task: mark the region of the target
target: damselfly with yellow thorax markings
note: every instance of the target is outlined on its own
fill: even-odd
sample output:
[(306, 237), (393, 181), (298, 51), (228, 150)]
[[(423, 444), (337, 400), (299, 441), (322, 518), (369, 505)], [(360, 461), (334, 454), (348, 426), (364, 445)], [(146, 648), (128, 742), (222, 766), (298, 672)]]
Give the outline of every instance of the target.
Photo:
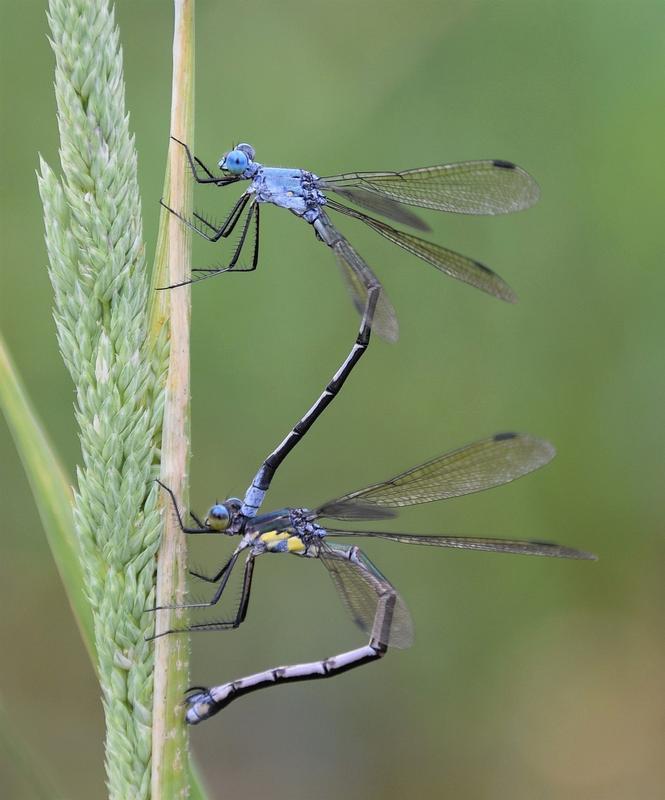
[[(174, 495), (169, 491), (183, 532), (194, 534), (218, 533), (242, 537), (225, 565), (213, 577), (192, 573), (219, 586), (209, 602), (188, 604), (188, 608), (212, 607), (219, 602), (234, 567), (242, 553), (246, 553), (241, 598), (232, 619), (189, 626), (188, 630), (221, 630), (239, 627), (247, 615), (255, 558), (266, 553), (289, 553), (322, 561), (355, 623), (371, 638), (366, 646), (320, 661), (272, 669), (209, 689), (196, 689), (187, 696), (187, 721), (192, 725), (211, 717), (239, 696), (261, 688), (285, 682), (328, 677), (382, 657), (389, 647), (406, 647), (412, 642), (412, 622), (407, 608), (390, 581), (372, 563), (357, 546), (329, 541), (338, 538), (377, 538), (401, 543), (572, 559), (595, 559), (588, 553), (545, 541), (415, 534), (331, 527), (318, 523), (322, 519), (356, 522), (392, 518), (396, 508), (462, 496), (511, 482), (551, 461), (555, 451), (548, 442), (525, 434), (503, 433), (445, 454), (380, 483), (344, 495), (314, 509), (288, 508), (246, 519), (241, 513), (242, 501), (232, 498), (211, 508), (204, 522), (192, 515), (198, 526), (190, 529), (183, 524)], [(172, 629), (158, 634), (179, 632)]]

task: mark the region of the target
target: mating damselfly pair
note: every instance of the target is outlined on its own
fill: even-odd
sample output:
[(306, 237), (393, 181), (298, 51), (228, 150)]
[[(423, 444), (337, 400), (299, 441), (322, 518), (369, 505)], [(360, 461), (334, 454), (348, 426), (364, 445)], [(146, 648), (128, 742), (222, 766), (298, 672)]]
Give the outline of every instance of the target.
[[(192, 282), (221, 273), (254, 271), (258, 263), (260, 203), (282, 206), (313, 225), (318, 237), (333, 249), (362, 320), (354, 346), (317, 401), (263, 463), (242, 500), (234, 497), (213, 506), (203, 522), (192, 513), (196, 527), (186, 527), (173, 494), (166, 485), (183, 533), (240, 536), (240, 541), (228, 559), (214, 575), (192, 574), (217, 586), (209, 602), (187, 604), (184, 608), (210, 608), (220, 601), (242, 553), (245, 557), (240, 600), (231, 618), (157, 632), (158, 636), (181, 631), (236, 629), (246, 619), (256, 557), (268, 553), (289, 553), (323, 562), (355, 624), (370, 637), (368, 645), (319, 661), (275, 668), (208, 689), (192, 689), (186, 700), (186, 720), (194, 725), (214, 715), (239, 696), (280, 683), (329, 677), (382, 657), (390, 647), (407, 647), (412, 642), (412, 621), (399, 592), (356, 545), (330, 541), (341, 538), (378, 538), (401, 543), (572, 559), (594, 559), (589, 553), (544, 541), (403, 533), (321, 525), (323, 519), (362, 523), (394, 517), (396, 508), (462, 496), (511, 482), (551, 461), (555, 450), (548, 442), (525, 434), (503, 433), (434, 458), (392, 478), (345, 495), (313, 509), (290, 507), (263, 514), (257, 514), (277, 468), (335, 396), (367, 348), (372, 328), (389, 341), (398, 337), (395, 314), (375, 274), (333, 225), (323, 208), (329, 208), (360, 220), (390, 240), (447, 273), (504, 300), (515, 300), (512, 290), (498, 276), (482, 264), (397, 229), (328, 197), (331, 192), (363, 207), (420, 230), (428, 228), (406, 205), (471, 214), (497, 214), (526, 208), (538, 198), (538, 187), (528, 174), (510, 162), (487, 160), (390, 173), (347, 173), (322, 179), (308, 171), (265, 167), (255, 161), (251, 145), (239, 144), (218, 162), (223, 174), (216, 176), (181, 142), (175, 141), (184, 147), (195, 181), (222, 187), (245, 179), (251, 182), (219, 227), (198, 212), (190, 219), (164, 206), (211, 242), (227, 238), (239, 224), (241, 236), (227, 265), (199, 271)], [(251, 234), (251, 265), (243, 266), (240, 260)]]

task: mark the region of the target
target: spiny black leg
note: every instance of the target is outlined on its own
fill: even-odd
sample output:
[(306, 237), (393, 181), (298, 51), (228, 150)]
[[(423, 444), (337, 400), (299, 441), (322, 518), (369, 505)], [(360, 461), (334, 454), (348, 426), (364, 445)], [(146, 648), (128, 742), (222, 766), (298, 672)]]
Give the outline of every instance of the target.
[(258, 202), (255, 205), (255, 235), (254, 252), (252, 262), (252, 270), (255, 270), (258, 264), (259, 256), (259, 212), (260, 206)]
[(173, 610), (182, 609), (207, 608), (214, 606), (218, 603), (225, 589), (234, 566), (239, 556), (239, 553), (234, 553), (219, 574), (217, 580), (222, 579), (220, 584), (210, 601), (198, 603), (189, 603), (178, 605), (157, 607), (157, 610), (169, 609)]
[(250, 199), (250, 194), (244, 193), (235, 205), (226, 221), (223, 231), (218, 238), (222, 237), (227, 238), (233, 231)]
[[(252, 257), (252, 266), (246, 269), (235, 269), (235, 264), (226, 268), (218, 267), (211, 268), (197, 267), (192, 268), (192, 272), (207, 272), (216, 274), (225, 270), (237, 272), (253, 272), (259, 264), (259, 213), (260, 205), (256, 202), (249, 213), (254, 213), (254, 253)], [(197, 214), (193, 215), (214, 230), (217, 229), (205, 219)], [(246, 234), (246, 228), (249, 227), (249, 219), (242, 232), (240, 247), (244, 243)]]
[(211, 236), (181, 214), (169, 206), (160, 198), (160, 205), (179, 219), (190, 229), (210, 242), (215, 243), (222, 237), (226, 237), (231, 234), (251, 196), (247, 193), (243, 193), (236, 202), (225, 220), (218, 229), (200, 215), (194, 212), (194, 216), (202, 222), (209, 228), (215, 232)]
[[(196, 624), (189, 627), (188, 631), (203, 630), (223, 630), (236, 628), (245, 621), (249, 602), (254, 568), (255, 557), (250, 554), (247, 558), (244, 569), (241, 595), (237, 611), (234, 619), (230, 621), (216, 622)], [(215, 595), (207, 606), (213, 606), (219, 601), (224, 587), (222, 587), (215, 594)], [(228, 580), (228, 573), (224, 581), (224, 586)]]
[(197, 516), (192, 514), (193, 517), (200, 526), (199, 528), (187, 528), (184, 524), (173, 491), (157, 478), (156, 481), (169, 495), (176, 515), (180, 530), (184, 533), (189, 534), (206, 534), (217, 533), (217, 532), (201, 523)]
[(194, 520), (199, 527), (203, 529), (208, 528), (205, 524), (194, 512), (190, 510), (189, 512), (189, 516)]
[[(196, 182), (200, 184), (214, 184), (222, 186), (235, 182), (240, 179), (239, 176), (215, 176), (205, 164), (197, 157), (193, 155), (188, 145), (181, 141), (175, 137), (171, 136), (171, 139), (182, 146), (185, 150), (193, 177)], [(197, 163), (202, 168), (208, 177), (203, 179), (198, 173), (196, 167)]]
[[(244, 621), (246, 617), (250, 596), (254, 567), (255, 557), (250, 554), (246, 559), (243, 577), (241, 596), (236, 614), (234, 619), (230, 621), (197, 624), (189, 626), (188, 630), (192, 631), (199, 630), (222, 630), (239, 627)], [(218, 589), (212, 599), (206, 606), (210, 607), (216, 604), (219, 600), (228, 581), (230, 569), (225, 576), (222, 584)]]
[(240, 239), (227, 269), (232, 270), (237, 263), (247, 236), (249, 226), (256, 211), (257, 204), (255, 200), (250, 206), (248, 212), (246, 219), (241, 232)]
[(245, 620), (249, 603), (252, 580), (255, 558), (250, 555), (246, 562), (243, 580), (243, 584), (240, 605), (235, 627), (238, 627)]
[(171, 139), (182, 146), (186, 153), (194, 179), (198, 182), (206, 179), (201, 179), (197, 173), (196, 164), (198, 164), (204, 171), (207, 174), (208, 178), (215, 179), (215, 177), (206, 165), (192, 153), (188, 145), (175, 137), (171, 135)]
[(159, 606), (145, 609), (146, 612), (162, 610), (172, 610), (210, 607), (216, 605), (220, 598), (228, 582), (231, 573), (240, 554), (235, 552), (228, 560), (217, 574), (212, 579), (190, 570), (190, 574), (196, 577), (212, 583), (216, 583), (221, 580), (222, 581), (211, 601), (203, 603), (191, 603), (176, 605)]
[(195, 278), (190, 282), (194, 283), (212, 276), (228, 272), (229, 274), (238, 273), (244, 273), (253, 271), (257, 268), (254, 266), (247, 268), (243, 268), (235, 266), (233, 267), (199, 268), (192, 268), (192, 273), (206, 273), (200, 277)]
[(208, 228), (214, 232), (216, 232), (219, 230), (220, 226), (212, 223), (204, 217), (194, 210), (191, 215), (195, 218)]
[[(245, 619), (249, 602), (254, 564), (254, 556), (250, 555), (246, 560), (243, 581), (242, 592), (240, 602), (234, 619), (229, 621), (223, 621), (197, 624), (179, 629), (171, 629), (147, 638), (147, 640), (151, 640), (167, 635), (175, 633), (183, 633), (207, 630), (227, 630), (237, 628)], [(220, 599), (218, 598), (205, 605), (213, 605)], [(221, 593), (218, 589), (219, 597)]]
[[(160, 204), (181, 220), (191, 229), (211, 242), (216, 242), (220, 238), (228, 236), (234, 229), (251, 195), (243, 194), (236, 204), (223, 224), (214, 236), (210, 236), (160, 200)], [(208, 270), (193, 269), (192, 272), (205, 271), (206, 275), (193, 278), (174, 284), (158, 288), (158, 290), (173, 289), (192, 284), (214, 275), (235, 271), (241, 272), (252, 271), (255, 267), (249, 270), (243, 269), (234, 270), (239, 252), (237, 248), (230, 266)], [(251, 213), (250, 211), (243, 229), (240, 247), (243, 243)], [(208, 221), (204, 220), (209, 227), (214, 228)], [(199, 219), (203, 219), (200, 215), (196, 215)]]
[[(189, 282), (194, 283), (224, 273), (244, 273), (256, 270), (258, 264), (259, 254), (259, 204), (254, 202), (250, 209), (241, 233), (240, 240), (232, 258), (228, 266), (217, 268), (193, 268), (191, 273), (202, 273)], [(255, 219), (255, 240), (251, 267), (245, 268), (237, 266), (237, 262), (243, 248), (251, 221), (252, 217)]]
[(219, 571), (213, 576), (207, 576), (193, 570), (189, 570), (189, 574), (197, 578), (210, 583), (216, 583), (225, 576), (226, 571), (233, 567), (238, 554), (233, 554)]
[[(193, 210), (193, 217), (194, 217), (210, 229), (216, 233), (221, 227), (212, 223), (207, 219), (197, 212)], [(235, 226), (236, 219), (234, 222), (233, 226), (222, 234), (223, 237), (229, 236)], [(244, 195), (240, 196), (243, 197)]]

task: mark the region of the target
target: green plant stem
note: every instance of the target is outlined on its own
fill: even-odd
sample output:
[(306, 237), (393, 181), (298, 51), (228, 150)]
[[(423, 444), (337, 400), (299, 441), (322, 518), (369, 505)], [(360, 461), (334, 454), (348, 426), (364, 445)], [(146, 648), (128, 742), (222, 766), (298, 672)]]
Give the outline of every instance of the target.
[[(166, 800), (184, 795), (188, 778), (187, 763), (188, 738), (182, 708), (182, 699), (188, 683), (189, 644), (184, 635), (158, 638), (155, 643), (155, 669), (153, 727), (152, 800)], [(189, 450), (189, 379), (190, 293), (187, 286), (163, 294), (169, 301), (170, 351), (163, 426), (161, 478), (186, 503)], [(184, 142), (193, 140), (194, 29), (194, 0), (175, 0), (171, 126), (171, 134)], [(158, 557), (156, 606), (180, 605), (184, 601), (186, 586), (186, 555), (185, 538), (165, 502), (164, 526)], [(184, 226), (171, 215), (168, 220), (168, 284), (180, 283), (190, 275), (190, 238)], [(191, 188), (183, 149), (171, 142), (168, 174), (169, 204), (187, 213), (191, 207)], [(182, 612), (158, 611), (158, 631), (185, 623)], [(164, 271), (158, 263), (154, 273), (160, 277)]]

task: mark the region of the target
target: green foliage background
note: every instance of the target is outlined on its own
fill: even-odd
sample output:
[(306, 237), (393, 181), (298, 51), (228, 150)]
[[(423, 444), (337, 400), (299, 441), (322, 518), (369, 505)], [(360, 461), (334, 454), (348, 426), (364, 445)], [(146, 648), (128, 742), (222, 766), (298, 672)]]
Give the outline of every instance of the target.
[[(539, 179), (544, 197), (536, 208), (511, 218), (470, 219), (428, 214), (436, 241), (491, 264), (516, 289), (521, 302), (512, 308), (446, 278), (350, 222), (342, 226), (385, 283), (403, 330), (396, 347), (376, 341), (344, 392), (279, 472), (265, 508), (318, 502), (495, 431), (520, 429), (552, 439), (560, 452), (553, 465), (511, 487), (403, 514), (403, 530), (550, 538), (599, 553), (597, 564), (438, 552), (371, 543), (367, 552), (399, 587), (417, 622), (415, 647), (328, 683), (281, 688), (242, 700), (193, 735), (195, 749), (219, 796), (351, 798), (418, 796), (563, 800), (663, 795), (663, 498), (664, 294), (663, 244), (665, 8), (661, 2), (489, 2), (218, 2), (198, 1), (196, 153), (212, 165), (234, 141), (250, 141), (265, 164), (302, 166), (323, 175), (354, 169), (393, 169), (483, 157), (514, 159)], [(263, 215), (262, 264), (255, 275), (221, 277), (193, 290), (193, 432), (192, 503), (198, 508), (244, 490), (259, 463), (312, 401), (350, 346), (358, 324), (330, 255), (294, 217), (269, 208)], [(103, 797), (101, 711), (94, 676), (67, 606), (13, 445), (4, 425), (0, 427), (0, 469), (3, 517), (0, 568), (0, 686), (8, 719), (69, 797)], [(70, 470), (79, 459), (69, 380), (57, 353), (35, 170), (38, 150), (53, 164), (57, 150), (52, 74), (43, 3), (0, 4), (2, 135), (0, 323), (35, 402)], [(233, 634), (200, 634), (194, 641), (193, 682), (216, 683), (279, 663), (322, 657), (363, 641), (348, 622), (320, 565), (305, 560), (262, 559), (247, 624)], [(148, 248), (154, 244), (168, 138), (171, 16), (169, 3), (118, 3), (132, 128), (136, 133)], [(191, 561), (212, 570), (231, 543), (194, 542)], [(236, 192), (209, 189), (196, 195), (196, 206), (221, 217)], [(196, 243), (194, 264), (204, 267), (223, 259), (223, 249)]]

